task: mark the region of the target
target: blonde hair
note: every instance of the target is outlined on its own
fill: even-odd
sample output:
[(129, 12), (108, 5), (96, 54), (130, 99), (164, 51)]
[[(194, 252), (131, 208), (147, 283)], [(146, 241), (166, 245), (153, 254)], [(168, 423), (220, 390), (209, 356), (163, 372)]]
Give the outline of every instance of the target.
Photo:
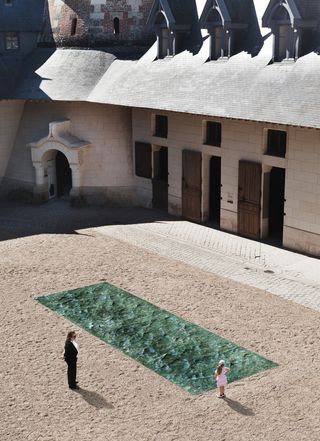
[(220, 375), (222, 372), (222, 370), (224, 366), (224, 364), (222, 363), (220, 364), (219, 362), (219, 366), (218, 364), (216, 371), (217, 375)]

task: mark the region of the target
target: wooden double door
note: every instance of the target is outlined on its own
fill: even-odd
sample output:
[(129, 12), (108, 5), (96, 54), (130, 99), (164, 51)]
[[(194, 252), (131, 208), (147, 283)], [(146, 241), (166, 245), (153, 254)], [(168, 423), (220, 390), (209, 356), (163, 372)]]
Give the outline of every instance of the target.
[(238, 195), (238, 234), (253, 239), (260, 239), (260, 228), (261, 206), (261, 179), (262, 169), (261, 164), (247, 161), (239, 161)]
[(182, 215), (185, 219), (196, 222), (201, 222), (201, 201), (202, 195), (201, 191), (202, 179), (202, 156), (201, 152), (186, 150), (182, 151)]

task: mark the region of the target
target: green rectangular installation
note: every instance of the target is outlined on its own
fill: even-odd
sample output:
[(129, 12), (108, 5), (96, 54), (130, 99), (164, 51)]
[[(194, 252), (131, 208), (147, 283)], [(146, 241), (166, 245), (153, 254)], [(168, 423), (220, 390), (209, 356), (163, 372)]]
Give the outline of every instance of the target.
[(213, 375), (216, 366), (220, 359), (224, 359), (227, 366), (231, 367), (229, 382), (237, 380), (276, 366), (276, 364), (205, 329), (198, 326), (108, 283), (102, 283), (36, 298), (39, 302), (75, 323), (107, 343), (119, 349), (124, 353), (190, 393), (197, 395), (215, 388), (216, 384)]

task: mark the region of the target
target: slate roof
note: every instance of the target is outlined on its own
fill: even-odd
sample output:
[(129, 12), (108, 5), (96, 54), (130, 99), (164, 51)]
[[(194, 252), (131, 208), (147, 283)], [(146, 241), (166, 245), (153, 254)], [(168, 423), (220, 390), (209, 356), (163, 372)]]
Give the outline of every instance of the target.
[(0, 31), (3, 32), (11, 31), (30, 32), (37, 32), (41, 30), (42, 26), (44, 11), (46, 0), (13, 0), (13, 4), (9, 6), (3, 1), (0, 2)]
[(103, 51), (93, 50), (63, 49), (42, 49), (38, 48), (28, 57), (21, 71), (21, 80), (18, 85), (15, 95), (15, 99), (52, 100), (77, 101), (85, 101), (99, 80), (107, 71), (111, 64), (115, 60), (115, 56)]
[(308, 20), (313, 20), (316, 18), (319, 22), (320, 16), (320, 1), (318, 0), (295, 0), (295, 3), (303, 19)]
[[(102, 51), (86, 50), (57, 50), (50, 54), (37, 49), (25, 64), (23, 76), (14, 98), (72, 101), (76, 100), (186, 113), (208, 116), (230, 118), (320, 128), (319, 112), (320, 108), (320, 56), (312, 52), (294, 62), (288, 62), (269, 64), (272, 57), (272, 35), (264, 39), (264, 46), (255, 58), (244, 52), (232, 57), (227, 61), (219, 61), (206, 62), (208, 55), (208, 40), (205, 40), (200, 52), (194, 56), (190, 53), (184, 52), (172, 58), (154, 61), (154, 46), (140, 61), (130, 61), (118, 60), (112, 55)], [(264, 11), (261, 7), (262, 0), (254, 0), (259, 12), (259, 22)]]
[(175, 19), (176, 24), (187, 25), (193, 22), (194, 18), (197, 17), (197, 12), (195, 0), (167, 0), (172, 13)]
[(188, 57), (178, 56), (171, 61), (160, 60), (149, 65), (119, 61), (114, 62), (107, 73), (99, 82), (89, 97), (89, 101), (179, 112), (209, 116), (222, 117), (320, 128), (319, 110), (320, 106), (320, 96), (317, 92), (320, 87), (320, 57), (314, 53), (301, 58), (295, 63), (269, 65), (272, 44), (271, 39), (268, 45), (258, 57), (252, 58), (244, 53), (238, 54), (226, 62), (213, 62), (198, 64)]
[(232, 20), (233, 21), (237, 23), (248, 23), (248, 17), (250, 17), (250, 12), (253, 5), (253, 1), (251, 0), (241, 0), (243, 1), (235, 0), (224, 0), (224, 1), (229, 13)]

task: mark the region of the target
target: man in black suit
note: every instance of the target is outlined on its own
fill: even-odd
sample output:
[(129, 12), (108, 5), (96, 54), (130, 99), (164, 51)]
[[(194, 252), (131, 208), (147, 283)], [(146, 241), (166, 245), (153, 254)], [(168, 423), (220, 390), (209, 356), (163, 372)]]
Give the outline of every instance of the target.
[(68, 366), (67, 377), (68, 375), (68, 384), (70, 389), (79, 389), (79, 387), (76, 380), (77, 368), (78, 345), (75, 340), (76, 338), (76, 333), (73, 331), (68, 332), (64, 350), (64, 359)]

